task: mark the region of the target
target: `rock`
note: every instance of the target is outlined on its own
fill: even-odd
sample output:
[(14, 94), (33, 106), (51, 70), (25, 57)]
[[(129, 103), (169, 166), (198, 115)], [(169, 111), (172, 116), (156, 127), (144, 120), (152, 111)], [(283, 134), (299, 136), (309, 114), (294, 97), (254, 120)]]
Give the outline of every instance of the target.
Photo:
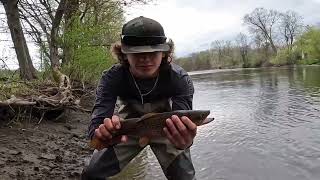
[(53, 163), (49, 163), (48, 166), (49, 167), (52, 169), (59, 167), (57, 165)]
[(70, 130), (74, 128), (69, 124), (65, 124), (64, 127), (70, 131)]
[(54, 160), (56, 159), (56, 156), (51, 154), (41, 154), (39, 157), (39, 159), (43, 159)]
[(55, 161), (58, 162), (62, 162), (63, 160), (62, 156), (58, 155), (57, 157), (56, 155)]
[(45, 174), (49, 174), (51, 169), (52, 168), (46, 167), (48, 166), (43, 166), (41, 170), (42, 173)]
[(28, 155), (24, 155), (23, 158), (22, 156), (23, 162), (28, 163), (40, 163), (40, 160), (37, 159), (38, 156), (34, 154), (26, 154)]
[(54, 140), (58, 139), (58, 135), (52, 134), (50, 135), (48, 135), (48, 139), (50, 140)]
[(21, 153), (23, 152), (14, 150), (10, 150), (9, 149), (8, 154), (15, 155), (16, 155), (23, 154)]

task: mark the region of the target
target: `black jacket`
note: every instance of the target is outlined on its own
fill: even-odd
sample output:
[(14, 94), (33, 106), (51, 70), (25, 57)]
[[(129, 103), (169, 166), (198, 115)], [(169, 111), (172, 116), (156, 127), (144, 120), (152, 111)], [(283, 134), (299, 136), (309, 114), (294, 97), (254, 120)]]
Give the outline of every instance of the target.
[[(156, 79), (146, 80), (134, 80), (128, 68), (128, 67), (119, 64), (112, 66), (108, 71), (104, 71), (101, 79), (96, 91), (96, 100), (92, 112), (92, 117), (89, 129), (89, 137), (92, 138), (94, 134), (94, 130), (101, 124), (105, 118), (111, 118), (114, 113), (115, 105), (118, 97), (119, 98), (130, 103), (151, 103), (158, 100), (166, 98), (171, 100), (172, 104), (172, 110), (192, 110), (192, 102), (194, 91), (193, 83), (189, 75), (178, 65), (171, 63), (170, 65), (160, 68), (160, 71), (156, 86), (147, 96), (141, 96), (140, 89), (143, 95), (144, 89), (149, 92), (152, 88)], [(141, 116), (137, 114), (136, 117)], [(138, 84), (139, 90), (137, 87)]]

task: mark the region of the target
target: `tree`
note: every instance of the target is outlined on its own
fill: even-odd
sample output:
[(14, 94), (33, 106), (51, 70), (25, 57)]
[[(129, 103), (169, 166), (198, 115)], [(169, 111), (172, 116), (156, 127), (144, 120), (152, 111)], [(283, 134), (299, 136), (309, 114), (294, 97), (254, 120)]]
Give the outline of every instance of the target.
[(215, 41), (211, 44), (212, 46), (215, 50), (216, 51), (218, 56), (216, 61), (215, 62), (214, 60), (215, 64), (220, 64), (222, 61), (223, 51), (224, 45), (224, 41), (220, 40), (217, 40)]
[(249, 30), (254, 34), (260, 34), (263, 36), (265, 40), (269, 42), (274, 53), (275, 54), (277, 53), (277, 49), (275, 44), (274, 41), (274, 32), (276, 23), (278, 23), (280, 17), (280, 13), (274, 10), (267, 10), (263, 8), (255, 8), (254, 11), (249, 14), (244, 15), (244, 23), (248, 25), (249, 26)]
[(236, 60), (234, 57), (234, 46), (233, 46), (231, 41), (229, 40), (217, 40), (212, 43), (211, 44), (211, 45), (213, 49), (211, 49), (211, 54), (214, 55), (213, 52), (217, 52), (215, 54), (217, 57), (211, 59), (214, 59), (213, 64), (215, 66), (221, 67), (222, 66), (228, 65), (232, 66), (236, 65)]
[(239, 33), (236, 38), (236, 40), (239, 50), (240, 54), (243, 64), (243, 66), (241, 66), (245, 68), (249, 67), (248, 56), (249, 46), (248, 41), (248, 37), (244, 34), (243, 33)]
[[(88, 64), (96, 67), (107, 68), (100, 63), (109, 64), (105, 58), (101, 58), (102, 54), (107, 54), (105, 51), (105, 46), (109, 46), (116, 38), (118, 39), (122, 24), (124, 20), (123, 15), (123, 7), (138, 4), (146, 4), (151, 0), (119, 0), (115, 1), (111, 0), (28, 0), (20, 0), (20, 4), (23, 10), (22, 13), (24, 22), (29, 30), (29, 35), (35, 40), (37, 44), (44, 53), (46, 58), (50, 60), (49, 64), (54, 71), (65, 67), (70, 68), (67, 73), (79, 76), (80, 71), (84, 69), (88, 70), (86, 74), (90, 72), (92, 74), (96, 73), (100, 75), (100, 72), (89, 70)], [(85, 64), (81, 64), (82, 59)], [(99, 58), (99, 62), (95, 61)]]
[(296, 12), (292, 11), (288, 11), (285, 13), (281, 14), (281, 19), (280, 30), (282, 35), (283, 35), (286, 46), (289, 52), (292, 50), (293, 46), (293, 44), (297, 36), (301, 33), (303, 26), (302, 17), (297, 14)]
[(297, 46), (299, 50), (300, 50), (302, 54), (302, 58), (309, 62), (310, 64), (314, 62), (320, 62), (320, 29), (316, 27), (309, 27), (307, 31), (298, 38), (297, 42)]
[(30, 80), (35, 79), (37, 78), (36, 73), (36, 71), (32, 63), (32, 62), (26, 42), (20, 21), (20, 18), (18, 6), (17, 7), (18, 0), (0, 0), (0, 1), (4, 6), (6, 13), (8, 26), (10, 30), (11, 36), (14, 46), (19, 64), (20, 75), (21, 79)]

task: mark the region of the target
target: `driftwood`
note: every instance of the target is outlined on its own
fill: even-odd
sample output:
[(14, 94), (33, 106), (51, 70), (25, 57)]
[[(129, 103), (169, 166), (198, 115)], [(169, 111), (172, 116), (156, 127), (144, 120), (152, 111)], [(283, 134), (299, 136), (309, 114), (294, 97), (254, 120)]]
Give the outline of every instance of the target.
[[(2, 81), (2, 87), (0, 83), (0, 88), (6, 89), (9, 93), (3, 94), (1, 92), (1, 97), (11, 97), (1, 101), (0, 99), (0, 121), (6, 120), (13, 121), (22, 117), (26, 117), (31, 120), (31, 117), (35, 117), (39, 118), (38, 124), (44, 119), (54, 120), (60, 118), (64, 114), (65, 110), (69, 109), (77, 111), (86, 112), (90, 112), (91, 110), (83, 108), (80, 104), (80, 99), (85, 96), (89, 94), (89, 97), (92, 96), (92, 91), (88, 92), (87, 90), (83, 88), (83, 85), (77, 86), (77, 84), (72, 84), (76, 89), (72, 89), (71, 82), (68, 76), (64, 74), (55, 66), (52, 70), (53, 79), (55, 80), (55, 83), (51, 81), (36, 82), (20, 81), (14, 81), (6, 80)], [(23, 85), (19, 92), (14, 95), (10, 95), (10, 84), (14, 85), (16, 84)], [(15, 87), (21, 87), (19, 86), (12, 86)], [(78, 83), (75, 80), (74, 83)]]
[(36, 105), (36, 102), (32, 102), (25, 100), (16, 98), (13, 94), (10, 99), (7, 100), (2, 102), (0, 100), (0, 107), (14, 105), (21, 106), (25, 106)]
[(39, 87), (34, 87), (33, 91), (36, 91), (36, 93), (28, 95), (20, 96), (16, 96), (12, 95), (8, 100), (0, 101), (0, 120), (10, 120), (20, 115), (21, 112), (28, 112), (27, 116), (34, 116), (39, 118), (39, 123), (44, 119), (59, 119), (66, 109), (71, 109), (76, 111), (87, 112), (91, 111), (80, 106), (80, 98), (73, 95), (73, 90), (78, 95), (85, 91), (85, 90), (80, 91), (79, 89), (72, 90), (69, 83), (65, 84), (60, 83), (58, 87), (45, 87), (47, 88)]

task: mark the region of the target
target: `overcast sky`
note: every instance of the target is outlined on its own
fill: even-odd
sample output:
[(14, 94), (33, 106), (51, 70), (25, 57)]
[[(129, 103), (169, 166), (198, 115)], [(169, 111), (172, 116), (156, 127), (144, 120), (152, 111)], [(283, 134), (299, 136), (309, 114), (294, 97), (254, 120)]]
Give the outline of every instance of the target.
[(129, 20), (140, 15), (152, 18), (160, 22), (164, 27), (166, 35), (174, 40), (176, 44), (176, 54), (179, 56), (183, 56), (199, 50), (208, 49), (211, 43), (215, 40), (232, 39), (240, 32), (246, 32), (246, 28), (243, 24), (243, 19), (244, 15), (251, 12), (258, 7), (263, 7), (267, 9), (274, 9), (284, 12), (288, 10), (292, 10), (295, 11), (304, 17), (304, 21), (308, 24), (320, 23), (320, 0), (236, 0), (238, 1), (230, 0), (162, 0), (158, 0), (156, 5), (150, 5), (131, 8), (128, 11), (127, 20)]
[[(137, 6), (127, 9), (126, 19), (129, 20), (140, 15), (154, 19), (160, 22), (164, 27), (166, 35), (174, 40), (176, 47), (176, 54), (179, 56), (184, 56), (196, 51), (204, 50), (209, 48), (211, 43), (216, 40), (232, 39), (240, 32), (246, 32), (246, 28), (243, 24), (243, 20), (244, 15), (251, 12), (258, 7), (263, 7), (267, 9), (274, 9), (283, 12), (290, 10), (295, 11), (304, 17), (304, 22), (307, 24), (320, 24), (320, 0), (236, 0), (238, 1), (230, 0), (157, 0), (156, 4), (140, 6)], [(4, 55), (9, 56), (14, 58), (14, 50), (10, 48), (10, 43), (0, 41), (0, 58)], [(37, 58), (35, 48), (31, 46), (30, 50), (33, 58)], [(9, 34), (5, 35), (0, 33), (0, 40), (7, 39), (11, 39)], [(16, 61), (10, 64), (17, 64)], [(0, 6), (0, 11), (2, 11)]]

